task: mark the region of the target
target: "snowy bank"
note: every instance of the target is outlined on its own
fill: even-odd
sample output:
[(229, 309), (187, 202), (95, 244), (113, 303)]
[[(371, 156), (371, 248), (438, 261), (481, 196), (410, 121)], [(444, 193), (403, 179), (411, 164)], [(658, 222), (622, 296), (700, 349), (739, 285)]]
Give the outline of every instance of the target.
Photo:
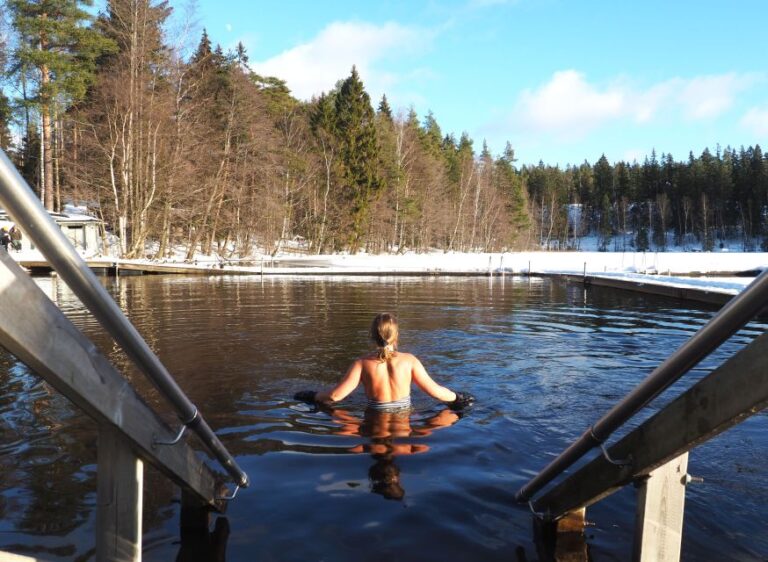
[(482, 253), (468, 253), (436, 252), (427, 254), (379, 255), (358, 254), (354, 255), (290, 256), (271, 258), (266, 262), (267, 266), (298, 268), (304, 267), (337, 269), (341, 272), (400, 273), (406, 272), (439, 274), (444, 273), (584, 273), (604, 273), (608, 272), (661, 274), (676, 275), (737, 273), (768, 268), (768, 253), (731, 253), (683, 252), (668, 253), (648, 252), (560, 252)]

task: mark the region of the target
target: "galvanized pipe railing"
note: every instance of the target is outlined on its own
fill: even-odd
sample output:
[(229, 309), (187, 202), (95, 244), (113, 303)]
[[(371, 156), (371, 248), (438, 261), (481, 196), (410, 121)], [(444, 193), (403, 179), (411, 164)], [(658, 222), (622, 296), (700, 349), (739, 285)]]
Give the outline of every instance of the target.
[(768, 270), (766, 270), (741, 292), (727, 303), (717, 314), (659, 366), (597, 422), (532, 479), (517, 491), (515, 498), (520, 502), (527, 502), (539, 491), (593, 448), (605, 442), (611, 434), (658, 395), (681, 377), (768, 306)]
[(210, 428), (197, 409), (180, 388), (161, 362), (127, 318), (65, 236), (2, 150), (0, 150), (0, 203), (24, 232), (32, 240), (54, 269), (159, 391), (163, 397), (169, 401), (183, 425), (193, 430), (239, 487), (248, 487), (248, 477)]

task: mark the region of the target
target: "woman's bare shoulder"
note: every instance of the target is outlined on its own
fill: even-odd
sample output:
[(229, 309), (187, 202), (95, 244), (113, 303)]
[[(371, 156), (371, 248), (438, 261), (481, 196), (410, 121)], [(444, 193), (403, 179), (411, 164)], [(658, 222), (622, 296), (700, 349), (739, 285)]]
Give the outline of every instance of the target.
[(397, 357), (404, 361), (411, 362), (418, 361), (418, 359), (415, 355), (411, 354), (411, 353), (398, 351), (397, 353)]

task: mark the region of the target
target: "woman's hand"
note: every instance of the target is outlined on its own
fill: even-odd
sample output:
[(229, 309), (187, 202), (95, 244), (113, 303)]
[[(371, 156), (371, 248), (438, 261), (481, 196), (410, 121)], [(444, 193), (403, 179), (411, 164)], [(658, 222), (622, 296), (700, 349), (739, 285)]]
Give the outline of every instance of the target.
[(454, 410), (462, 410), (472, 405), (475, 400), (474, 396), (468, 393), (459, 392), (455, 392), (456, 397), (454, 401), (447, 403), (448, 407)]
[(317, 392), (310, 390), (304, 390), (298, 392), (294, 394), (294, 399), (304, 402), (308, 404), (314, 404), (316, 400)]

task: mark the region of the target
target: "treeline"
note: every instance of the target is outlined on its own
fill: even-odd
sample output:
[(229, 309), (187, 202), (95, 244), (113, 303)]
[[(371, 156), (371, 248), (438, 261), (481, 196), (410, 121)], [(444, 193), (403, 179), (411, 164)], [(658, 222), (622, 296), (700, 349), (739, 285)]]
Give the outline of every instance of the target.
[(676, 162), (669, 153), (658, 158), (655, 152), (641, 164), (620, 162), (612, 166), (603, 155), (593, 166), (588, 163), (564, 169), (542, 165), (522, 170), (536, 220), (538, 241), (545, 248), (579, 249), (590, 237), (599, 250), (648, 250), (665, 251), (671, 246), (709, 251), (729, 247), (743, 251), (768, 250), (768, 161), (759, 146), (738, 149), (718, 147), (714, 155), (706, 148), (698, 158), (691, 153), (686, 162)]
[(251, 72), (242, 44), (232, 53), (213, 46), (204, 32), (194, 53), (186, 61), (164, 41), (163, 29), (172, 9), (167, 3), (142, 0), (110, 0), (104, 13), (92, 21), (74, 0), (7, 0), (17, 42), (8, 63), (21, 96), (13, 102), (14, 116), (24, 134), (19, 146), (11, 148), (15, 160), (48, 208), (56, 211), (66, 202), (88, 203), (119, 236), (126, 256), (142, 256), (148, 244), (156, 243), (159, 257), (182, 245), (190, 258), (196, 250), (248, 256), (255, 248), (275, 252), (288, 243), (316, 252), (369, 250), (373, 252), (415, 249), (493, 250), (527, 246), (530, 222), (523, 180), (515, 169), (512, 149), (495, 159), (486, 148), (478, 156), (469, 137), (444, 135), (431, 113), (421, 121), (414, 111), (394, 114), (384, 96), (375, 110), (355, 69), (333, 89), (306, 103), (294, 99), (283, 81)]
[(669, 244), (696, 242), (709, 250), (721, 239), (737, 236), (748, 250), (763, 244), (768, 236), (766, 221), (766, 162), (759, 148), (702, 155), (680, 164), (668, 156), (636, 164), (599, 162), (576, 167), (518, 166), (509, 143), (501, 155), (492, 155), (484, 142), (479, 149), (468, 135), (444, 134), (432, 112), (420, 117), (413, 111), (393, 111), (385, 96), (373, 104), (355, 68), (333, 88), (308, 102), (295, 99), (282, 80), (253, 73), (242, 44), (231, 53), (212, 45), (205, 31), (190, 57), (168, 44), (164, 30), (172, 9), (167, 2), (152, 0), (108, 0), (104, 13), (93, 19), (82, 7), (90, 3), (74, 0), (6, 0), (11, 42), (0, 46), (11, 100), (0, 94), (0, 142), (49, 209), (60, 210), (66, 202), (88, 205), (119, 237), (125, 256), (140, 257), (150, 250), (159, 258), (182, 246), (190, 259), (198, 251), (234, 257), (298, 247), (313, 253), (366, 250), (370, 252), (425, 250), (493, 251), (535, 248), (579, 248), (587, 236), (597, 237), (601, 249), (663, 249)]

